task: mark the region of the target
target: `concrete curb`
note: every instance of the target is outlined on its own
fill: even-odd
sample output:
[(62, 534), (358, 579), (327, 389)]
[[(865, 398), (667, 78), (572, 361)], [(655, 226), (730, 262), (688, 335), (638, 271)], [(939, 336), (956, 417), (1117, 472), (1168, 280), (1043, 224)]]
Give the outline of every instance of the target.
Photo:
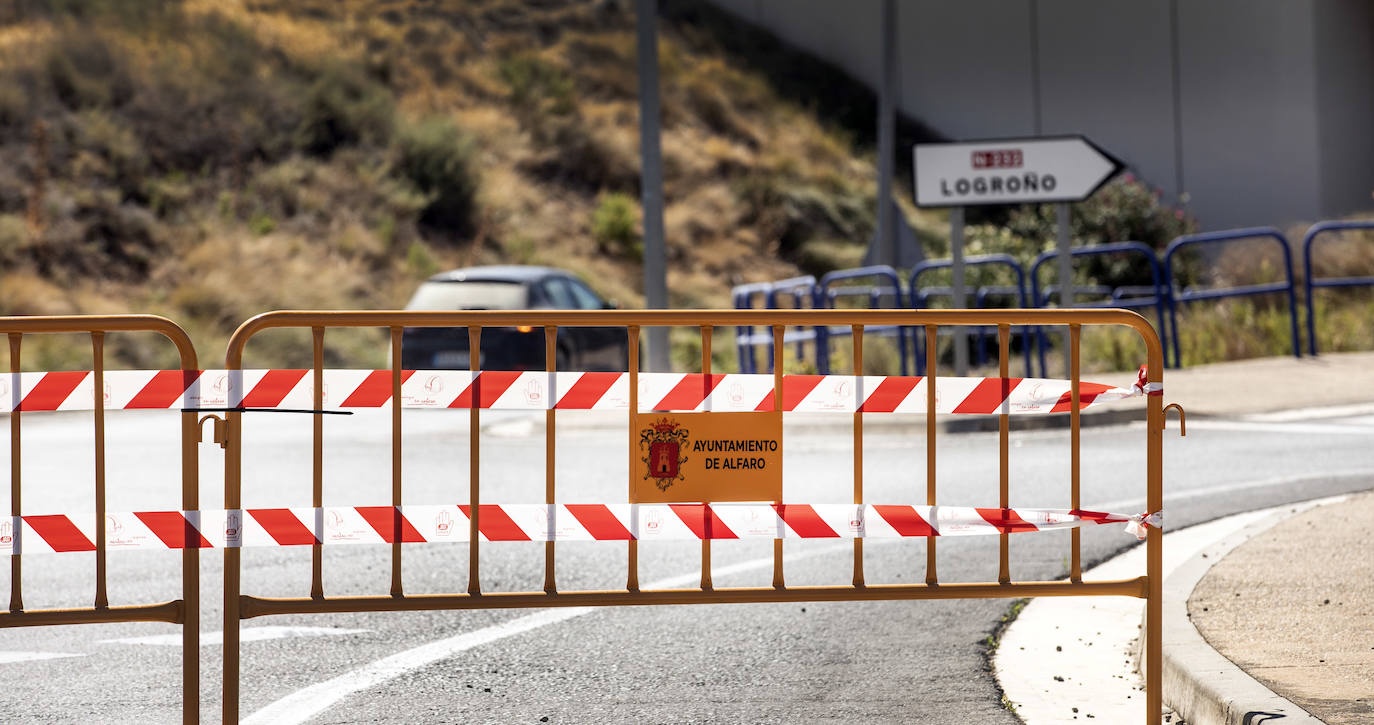
[(1205, 641), (1189, 618), (1186, 605), (1194, 589), (1211, 567), (1233, 549), (1284, 520), (1317, 504), (1309, 502), (1264, 518), (1206, 547), (1176, 569), (1163, 583), (1163, 700), (1191, 725), (1252, 725), (1257, 722), (1281, 718), (1286, 725), (1323, 725), (1321, 721), (1290, 701), (1268, 689), (1214, 649)]

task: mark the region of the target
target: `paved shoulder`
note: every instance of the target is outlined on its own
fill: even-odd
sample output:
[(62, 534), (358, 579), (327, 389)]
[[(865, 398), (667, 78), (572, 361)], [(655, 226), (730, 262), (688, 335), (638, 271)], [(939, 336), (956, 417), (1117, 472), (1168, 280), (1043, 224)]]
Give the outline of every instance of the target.
[(1374, 544), (1370, 543), (1368, 525), (1374, 518), (1374, 492), (1297, 514), (1240, 545), (1205, 574), (1188, 600), (1188, 615), (1207, 642), (1257, 680), (1331, 725), (1370, 722), (1374, 717)]

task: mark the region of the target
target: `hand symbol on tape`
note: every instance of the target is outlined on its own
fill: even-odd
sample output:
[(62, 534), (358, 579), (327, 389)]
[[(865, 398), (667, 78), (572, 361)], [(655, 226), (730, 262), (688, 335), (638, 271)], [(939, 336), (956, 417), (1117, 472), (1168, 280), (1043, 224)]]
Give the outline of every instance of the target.
[(528, 401), (532, 403), (537, 403), (542, 401), (544, 392), (542, 384), (538, 380), (530, 379), (525, 386), (525, 396)]

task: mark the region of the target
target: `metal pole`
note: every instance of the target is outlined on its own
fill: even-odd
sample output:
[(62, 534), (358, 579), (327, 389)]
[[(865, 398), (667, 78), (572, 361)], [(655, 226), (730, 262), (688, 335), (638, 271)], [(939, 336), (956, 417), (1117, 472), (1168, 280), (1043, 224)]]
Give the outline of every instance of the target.
[(900, 264), (895, 231), (895, 210), (892, 201), (892, 180), (894, 168), (895, 140), (895, 109), (897, 66), (896, 24), (897, 12), (895, 0), (882, 0), (882, 73), (879, 95), (878, 130), (878, 185), (877, 204), (878, 234), (871, 257), (878, 262), (896, 267)]
[[(965, 210), (961, 205), (950, 209), (951, 231), (950, 239), (952, 282), (952, 306), (957, 309), (967, 309), (963, 252)], [(956, 375), (962, 377), (968, 374), (968, 353), (966, 343), (967, 327), (955, 325), (953, 329), (954, 355), (954, 367)]]
[[(657, 0), (637, 0), (637, 52), (642, 170), (641, 177), (641, 200), (643, 211), (644, 245), (644, 281), (645, 307), (651, 309), (666, 309), (668, 305), (667, 295), (661, 147), (660, 142), (660, 111), (657, 40)], [(650, 371), (671, 371), (667, 328), (648, 327), (648, 360)]]
[[(1060, 281), (1060, 307), (1066, 309), (1074, 306), (1074, 292), (1073, 288), (1070, 219), (1069, 205), (1063, 201), (1055, 204), (1056, 214), (1058, 260), (1058, 269)], [(1065, 329), (1065, 354), (1066, 376), (1070, 375), (1070, 357), (1071, 353), (1070, 332)]]

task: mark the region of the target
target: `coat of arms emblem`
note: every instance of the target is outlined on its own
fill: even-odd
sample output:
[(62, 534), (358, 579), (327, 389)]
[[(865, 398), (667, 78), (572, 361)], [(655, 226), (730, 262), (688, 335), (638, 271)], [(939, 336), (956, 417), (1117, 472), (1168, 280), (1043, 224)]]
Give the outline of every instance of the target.
[(665, 491), (677, 481), (683, 478), (681, 467), (688, 459), (682, 454), (688, 437), (688, 430), (664, 417), (650, 426), (641, 430), (640, 450), (647, 468), (645, 479), (653, 479), (655, 484), (661, 491)]

